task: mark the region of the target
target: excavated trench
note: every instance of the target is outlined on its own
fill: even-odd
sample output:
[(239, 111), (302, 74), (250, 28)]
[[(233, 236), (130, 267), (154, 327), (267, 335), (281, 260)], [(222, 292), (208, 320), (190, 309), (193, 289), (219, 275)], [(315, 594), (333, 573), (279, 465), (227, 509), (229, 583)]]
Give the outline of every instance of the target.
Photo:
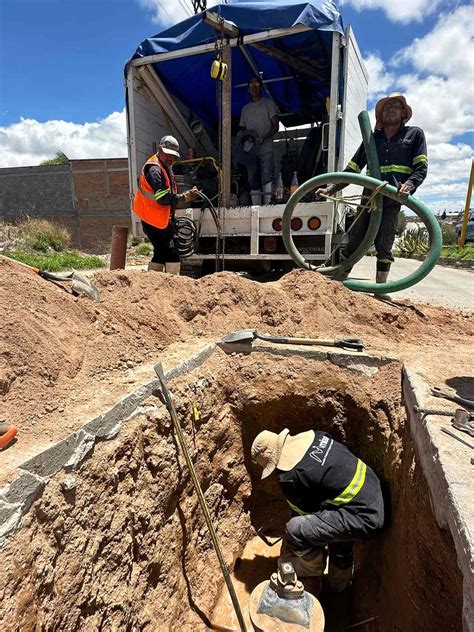
[[(169, 384), (203, 490), (244, 608), (249, 592), (274, 570), (278, 547), (267, 547), (255, 534), (261, 526), (282, 529), (290, 514), (273, 478), (260, 482), (258, 468), (251, 463), (249, 451), (253, 439), (263, 428), (278, 432), (286, 426), (294, 433), (313, 428), (324, 430), (345, 444), (375, 470), (382, 482), (388, 516), (386, 529), (374, 539), (356, 545), (356, 577), (351, 589), (337, 596), (324, 587), (321, 597), (327, 620), (326, 630), (342, 630), (363, 621), (367, 622), (352, 629), (379, 632), (461, 630), (462, 581), (451, 536), (438, 527), (432, 511), (428, 489), (407, 425), (401, 394), (401, 365), (388, 359), (344, 367), (342, 358), (323, 361), (307, 356), (273, 354), (263, 347), (247, 355), (216, 352), (199, 368)], [(23, 521), (22, 528), (0, 554), (0, 615), (4, 630), (39, 631), (196, 631), (210, 629), (238, 629), (232, 616), (221, 573), (186, 466), (176, 444), (169, 415), (159, 397), (148, 398), (140, 414), (128, 421), (115, 439), (97, 444), (94, 453), (77, 472), (56, 474)], [(195, 405), (200, 414), (197, 421), (192, 414)]]

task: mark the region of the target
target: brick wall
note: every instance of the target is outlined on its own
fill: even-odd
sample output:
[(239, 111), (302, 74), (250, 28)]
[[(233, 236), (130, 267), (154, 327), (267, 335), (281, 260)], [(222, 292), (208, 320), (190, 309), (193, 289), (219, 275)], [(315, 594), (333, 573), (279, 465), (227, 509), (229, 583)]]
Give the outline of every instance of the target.
[(66, 165), (7, 168), (0, 169), (0, 220), (9, 223), (16, 223), (28, 216), (45, 218), (66, 227), (71, 232), (73, 245), (86, 252), (105, 253), (110, 249), (112, 226), (115, 224), (131, 226), (128, 172), (128, 162), (126, 158), (116, 159), (86, 160), (72, 160)]
[(73, 182), (75, 205), (79, 219), (82, 250), (106, 253), (110, 248), (112, 229), (113, 224), (131, 226), (129, 189), (128, 170), (128, 160), (123, 159), (85, 160), (71, 160), (71, 167)]

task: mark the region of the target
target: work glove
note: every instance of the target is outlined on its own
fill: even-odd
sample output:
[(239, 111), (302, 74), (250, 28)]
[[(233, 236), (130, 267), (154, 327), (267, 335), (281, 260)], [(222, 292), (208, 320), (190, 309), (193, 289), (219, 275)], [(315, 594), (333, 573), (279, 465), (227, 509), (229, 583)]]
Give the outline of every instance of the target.
[(198, 191), (197, 187), (194, 187), (190, 190), (189, 190), (177, 195), (177, 202), (181, 204), (181, 203), (188, 204), (193, 202), (199, 199)]

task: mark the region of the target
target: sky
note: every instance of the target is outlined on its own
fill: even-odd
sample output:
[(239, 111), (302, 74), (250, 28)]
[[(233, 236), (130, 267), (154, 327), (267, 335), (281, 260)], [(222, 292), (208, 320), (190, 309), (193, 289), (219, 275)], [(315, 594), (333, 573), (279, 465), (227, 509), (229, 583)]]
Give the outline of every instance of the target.
[[(123, 67), (142, 40), (193, 14), (191, 0), (0, 0), (0, 167), (36, 165), (61, 150), (70, 158), (126, 157), (127, 153), (124, 105)], [(462, 0), (338, 0), (344, 23), (353, 27), (369, 73), (369, 109), (372, 113), (376, 100), (393, 91), (403, 92), (415, 113), (410, 123), (424, 128), (428, 143), (429, 175), (417, 194), (433, 210), (457, 211), (463, 207), (473, 151), (474, 106), (474, 5)]]

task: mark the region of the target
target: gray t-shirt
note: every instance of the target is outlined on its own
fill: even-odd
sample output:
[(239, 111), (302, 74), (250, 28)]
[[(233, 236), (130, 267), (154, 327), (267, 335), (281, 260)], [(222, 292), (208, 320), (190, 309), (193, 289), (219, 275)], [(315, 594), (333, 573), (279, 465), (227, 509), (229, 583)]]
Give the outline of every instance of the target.
[[(277, 108), (273, 100), (263, 97), (259, 101), (246, 104), (242, 109), (240, 121), (240, 126), (249, 130), (254, 130), (261, 138), (271, 130), (271, 118), (278, 115)], [(259, 152), (260, 154), (272, 151), (272, 138), (268, 138), (261, 144)]]

